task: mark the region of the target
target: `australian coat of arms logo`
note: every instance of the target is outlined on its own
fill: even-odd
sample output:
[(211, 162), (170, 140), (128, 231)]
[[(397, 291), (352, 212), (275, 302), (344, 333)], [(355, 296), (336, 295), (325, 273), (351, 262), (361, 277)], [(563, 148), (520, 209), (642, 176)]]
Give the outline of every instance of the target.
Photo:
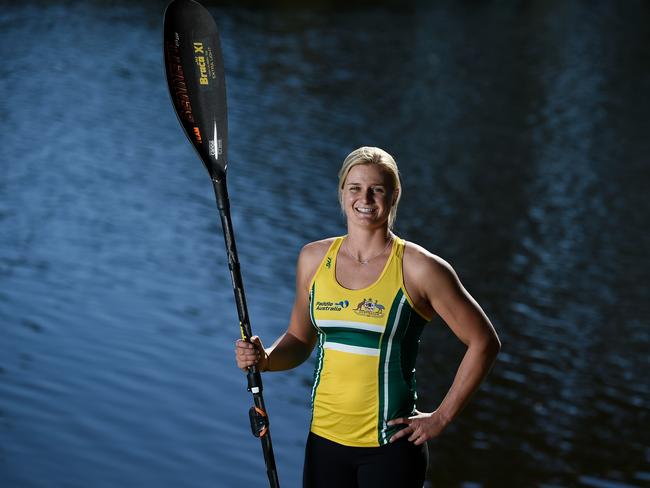
[(381, 317), (384, 315), (385, 309), (384, 305), (378, 303), (378, 301), (371, 298), (366, 299), (364, 298), (356, 307), (353, 311), (358, 315), (369, 317)]

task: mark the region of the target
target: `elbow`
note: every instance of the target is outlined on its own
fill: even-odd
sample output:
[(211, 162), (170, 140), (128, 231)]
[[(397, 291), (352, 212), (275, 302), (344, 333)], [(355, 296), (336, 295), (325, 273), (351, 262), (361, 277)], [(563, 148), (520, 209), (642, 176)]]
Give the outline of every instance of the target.
[(495, 359), (501, 348), (501, 342), (496, 333), (490, 333), (492, 334), (487, 334), (477, 342), (476, 346), (482, 353)]
[(496, 358), (501, 349), (501, 342), (499, 338), (496, 333), (492, 333), (494, 334), (491, 334), (490, 339), (488, 342), (488, 348), (491, 354)]

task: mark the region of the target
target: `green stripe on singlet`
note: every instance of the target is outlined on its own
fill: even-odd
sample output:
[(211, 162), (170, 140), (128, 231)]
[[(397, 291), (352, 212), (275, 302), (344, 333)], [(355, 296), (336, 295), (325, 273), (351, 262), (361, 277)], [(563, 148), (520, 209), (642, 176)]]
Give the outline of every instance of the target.
[[(379, 369), (378, 374), (379, 386), (378, 441), (380, 445), (386, 444), (394, 433), (402, 427), (395, 426), (391, 427), (386, 425), (386, 421), (397, 416), (406, 416), (411, 414), (414, 407), (414, 393), (411, 378), (417, 350), (417, 344), (424, 321), (414, 312), (401, 288), (392, 303), (386, 330), (382, 338)], [(407, 374), (405, 367), (410, 368)], [(404, 353), (407, 357), (402, 357)]]
[(314, 319), (314, 306), (315, 284), (314, 282), (310, 291), (310, 315), (312, 324), (318, 331), (318, 338), (316, 360), (313, 377), (313, 385), (311, 395), (311, 410), (312, 418), (310, 421), (310, 425), (313, 420), (314, 403), (316, 394), (316, 391), (320, 381), (320, 377), (323, 366), (323, 354), (324, 356), (323, 344), (325, 341), (325, 334), (316, 326), (316, 322)]
[(385, 414), (387, 403), (391, 401), (387, 396), (387, 389), (389, 386), (386, 381), (386, 365), (392, 351), (392, 343), (395, 337), (396, 329), (402, 313), (404, 301), (403, 293), (400, 288), (391, 306), (385, 330), (382, 336), (380, 344), (380, 355), (378, 369), (379, 402), (378, 421), (378, 439), (379, 445), (386, 444), (384, 432), (386, 428), (385, 421)]
[(343, 327), (326, 327), (327, 337), (327, 341), (337, 343), (366, 348), (378, 349), (381, 336), (382, 335), (378, 332), (351, 329)]

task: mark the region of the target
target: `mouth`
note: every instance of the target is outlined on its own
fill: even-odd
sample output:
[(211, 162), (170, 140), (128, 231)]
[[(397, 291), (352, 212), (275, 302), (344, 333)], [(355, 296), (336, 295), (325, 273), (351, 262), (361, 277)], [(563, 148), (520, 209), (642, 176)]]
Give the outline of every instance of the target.
[(356, 206), (358, 207), (354, 207), (354, 210), (359, 213), (365, 215), (370, 215), (376, 212), (376, 208), (372, 207), (362, 206)]

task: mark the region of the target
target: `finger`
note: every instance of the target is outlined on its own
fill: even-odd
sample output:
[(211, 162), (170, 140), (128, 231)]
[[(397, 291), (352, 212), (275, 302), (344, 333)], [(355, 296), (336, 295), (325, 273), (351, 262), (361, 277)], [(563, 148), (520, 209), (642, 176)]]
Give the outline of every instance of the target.
[(421, 435), (419, 431), (413, 430), (411, 434), (408, 439), (411, 442), (413, 442), (421, 436), (419, 435)]
[(236, 350), (249, 350), (254, 348), (255, 347), (251, 344), (240, 339), (236, 341)]
[(250, 364), (244, 363), (239, 363), (241, 364), (238, 364), (239, 369), (240, 369), (245, 372), (252, 366), (254, 365)]
[(403, 437), (407, 434), (406, 429), (403, 429), (399, 431), (392, 436), (389, 441), (391, 443), (398, 440)]
[(236, 355), (236, 360), (239, 362), (247, 361), (249, 358), (250, 357), (246, 354), (242, 352), (237, 352)]
[(242, 362), (251, 363), (251, 364), (256, 363), (259, 361), (260, 357), (259, 353), (244, 353), (239, 356), (239, 358)]
[(398, 418), (390, 420), (387, 423), (387, 425), (391, 426), (395, 425), (404, 424), (408, 424), (410, 423), (408, 418)]
[(259, 354), (260, 351), (249, 344), (249, 345), (237, 348), (237, 352), (242, 355), (252, 355)]
[(395, 433), (392, 437), (393, 439), (398, 440), (401, 438), (406, 437), (410, 435), (414, 432), (414, 430), (412, 426), (407, 426), (403, 428), (402, 428)]
[(243, 347), (236, 350), (242, 355), (252, 355), (259, 354), (259, 350), (255, 349), (251, 347), (247, 348)]
[(260, 358), (260, 353), (256, 352), (241, 351), (236, 353), (236, 359), (238, 363), (245, 364), (249, 365), (258, 362)]

